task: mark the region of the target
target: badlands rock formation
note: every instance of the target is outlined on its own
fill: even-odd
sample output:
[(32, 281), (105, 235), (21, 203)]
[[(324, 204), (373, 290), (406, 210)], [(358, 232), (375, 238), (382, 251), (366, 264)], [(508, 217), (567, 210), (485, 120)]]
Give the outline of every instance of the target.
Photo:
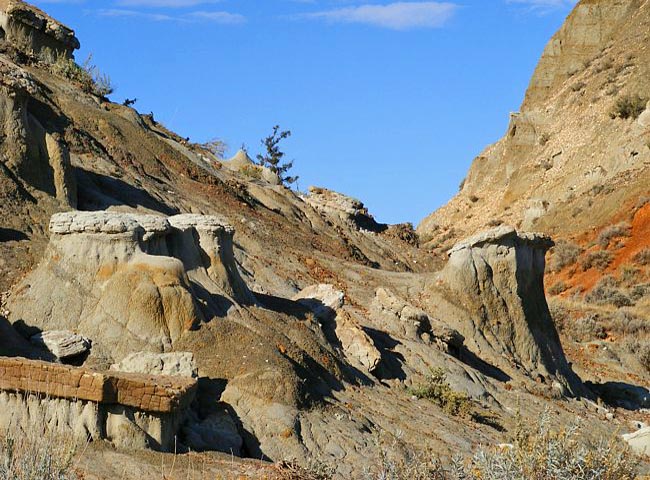
[(161, 216), (124, 214), (109, 212), (69, 212), (54, 215), (50, 223), (51, 238), (44, 259), (36, 270), (19, 285), (9, 300), (10, 320), (24, 331), (48, 330), (54, 327), (70, 329), (91, 339), (100, 354), (119, 361), (130, 352), (148, 349), (154, 352), (168, 351), (189, 330), (215, 315), (224, 315), (233, 302), (244, 305), (255, 303), (255, 299), (239, 275), (233, 256), (232, 243), (233, 228), (217, 217), (194, 215), (179, 215), (167, 219)]
[(50, 428), (66, 435), (73, 435), (80, 441), (106, 439), (121, 448), (149, 448), (168, 451), (173, 450), (179, 429), (186, 417), (188, 408), (196, 393), (196, 381), (189, 379), (114, 373), (108, 374), (50, 363), (10, 358), (0, 358), (0, 429), (6, 429), (11, 422), (45, 422)]
[(40, 58), (52, 61), (60, 57), (70, 58), (75, 50), (79, 48), (80, 44), (72, 30), (52, 18), (37, 8), (18, 0), (0, 0), (0, 34), (4, 40), (8, 41), (15, 47), (26, 53), (35, 55)]
[(583, 393), (581, 383), (569, 366), (561, 346), (559, 337), (549, 311), (544, 292), (545, 253), (553, 244), (549, 237), (535, 234), (520, 234), (512, 227), (499, 227), (459, 242), (449, 253), (449, 261), (440, 275), (440, 281), (467, 311), (471, 320), (466, 336), (473, 339), (480, 350), (491, 349), (498, 355), (509, 359), (515, 366), (545, 381), (558, 381), (562, 387), (575, 394)]
[[(55, 357), (29, 343), (29, 336), (65, 330), (90, 340), (90, 356), (73, 359), (80, 370), (55, 363), (37, 364), (11, 358), (18, 370), (35, 367), (34, 377), (53, 371), (64, 380), (48, 401), (27, 394), (24, 374), (10, 374), (0, 396), (0, 402), (23, 413), (37, 407), (71, 429), (124, 446), (168, 445), (174, 435), (178, 445), (206, 453), (198, 458), (210, 466), (221, 465), (215, 451), (228, 452), (228, 466), (239, 462), (230, 454), (275, 461), (294, 460), (305, 466), (326, 463), (342, 478), (355, 478), (387, 457), (406, 458), (411, 450), (431, 452), (446, 461), (456, 454), (471, 455), (476, 445), (495, 445), (507, 441), (516, 424), (518, 406), (525, 405), (524, 420), (532, 422), (547, 408), (561, 424), (583, 418), (595, 434), (612, 432), (612, 423), (590, 404), (561, 394), (581, 395), (582, 386), (569, 367), (548, 312), (543, 290), (544, 252), (551, 243), (544, 237), (518, 234), (508, 229), (463, 242), (447, 257), (421, 247), (412, 227), (379, 225), (359, 200), (324, 189), (314, 189), (305, 197), (250, 173), (250, 160), (241, 153), (229, 164), (165, 128), (153, 118), (83, 91), (70, 79), (8, 45), (0, 53), (0, 109), (4, 139), (0, 148), (0, 285), (9, 292), (3, 296), (0, 321), (0, 353), (54, 361)], [(461, 197), (480, 210), (467, 220), (465, 203), (454, 205), (437, 230), (447, 238), (424, 246), (441, 251), (465, 230), (481, 230), (490, 218), (491, 199), (500, 197), (504, 179), (496, 178), (485, 194), (473, 188), (484, 180), (472, 174)], [(87, 461), (98, 478), (121, 478), (114, 463), (143, 478), (160, 476), (161, 456), (116, 451), (101, 442), (89, 448)], [(408, 388), (425, 386), (433, 370), (442, 369), (450, 389), (467, 395), (475, 415), (455, 418), (431, 400), (413, 398)], [(531, 167), (525, 158), (496, 152), (490, 164), (507, 160), (508, 185), (524, 188), (517, 170)], [(546, 196), (516, 204), (531, 211), (526, 219), (531, 226), (558, 206)], [(525, 110), (513, 123), (517, 144), (532, 141)], [(553, 128), (542, 159), (552, 156), (565, 141), (559, 125)], [(85, 399), (79, 391), (83, 375), (98, 378), (107, 399), (91, 388)], [(132, 376), (119, 370), (175, 375), (148, 377), (132, 389)], [(157, 405), (173, 405), (178, 410), (159, 412)], [(196, 458), (194, 454), (177, 457), (187, 464)], [(584, 1), (579, 6), (597, 6), (606, 2)], [(629, 123), (632, 134), (645, 126)], [(153, 470), (138, 470), (149, 461)]]

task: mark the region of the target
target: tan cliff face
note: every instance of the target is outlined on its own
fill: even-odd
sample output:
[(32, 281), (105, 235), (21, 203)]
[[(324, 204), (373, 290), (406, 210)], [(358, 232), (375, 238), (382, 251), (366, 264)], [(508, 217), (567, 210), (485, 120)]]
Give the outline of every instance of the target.
[(650, 130), (642, 118), (611, 118), (618, 100), (637, 95), (650, 100), (650, 27), (650, 2), (643, 0), (582, 0), (547, 46), (533, 76), (520, 112), (513, 113), (506, 135), (496, 143), (487, 147), (474, 161), (459, 193), (446, 205), (425, 219), (418, 227), (418, 232), (429, 245), (448, 247), (454, 238), (502, 223), (515, 225), (525, 230), (537, 230), (558, 236), (574, 235), (611, 222), (615, 216), (647, 191), (650, 161)]

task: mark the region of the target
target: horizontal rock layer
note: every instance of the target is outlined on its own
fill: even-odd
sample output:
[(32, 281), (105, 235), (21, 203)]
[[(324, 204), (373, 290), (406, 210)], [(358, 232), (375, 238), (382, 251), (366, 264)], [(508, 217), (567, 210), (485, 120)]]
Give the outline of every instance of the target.
[(100, 372), (58, 364), (14, 358), (0, 358), (0, 390), (18, 392), (40, 394), (50, 397), (89, 401), (104, 404), (117, 404), (148, 412), (161, 413), (170, 413), (188, 406), (194, 397), (198, 382), (190, 378), (154, 376), (117, 372)]

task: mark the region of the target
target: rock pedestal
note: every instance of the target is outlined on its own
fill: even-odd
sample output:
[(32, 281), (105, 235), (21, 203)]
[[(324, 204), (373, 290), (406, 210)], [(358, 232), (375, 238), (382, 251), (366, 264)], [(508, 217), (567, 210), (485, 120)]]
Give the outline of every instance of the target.
[(543, 281), (545, 266), (545, 253), (554, 244), (549, 237), (535, 234), (519, 234), (511, 227), (498, 227), (458, 243), (449, 253), (449, 260), (440, 277), (441, 281), (469, 314), (472, 323), (464, 334), (473, 340), (477, 348), (495, 351), (497, 358), (508, 358), (510, 362), (540, 380), (558, 380), (570, 393), (579, 394), (582, 390), (582, 383), (569, 367), (545, 298)]

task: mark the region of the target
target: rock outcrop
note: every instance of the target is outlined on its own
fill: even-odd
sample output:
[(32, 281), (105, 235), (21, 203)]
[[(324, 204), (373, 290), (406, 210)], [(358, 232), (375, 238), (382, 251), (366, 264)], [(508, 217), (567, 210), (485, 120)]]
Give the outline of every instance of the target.
[(326, 284), (320, 284), (307, 287), (292, 298), (310, 309), (318, 319), (328, 340), (336, 347), (340, 349), (350, 363), (356, 366), (361, 366), (363, 370), (372, 373), (377, 369), (381, 360), (381, 354), (370, 337), (348, 311), (344, 309), (345, 294), (332, 285)]
[(10, 320), (25, 331), (32, 330), (67, 329), (80, 333), (93, 341), (93, 351), (98, 348), (101, 355), (118, 361), (133, 351), (147, 350), (158, 353), (170, 350), (183, 334), (205, 319), (224, 314), (232, 303), (251, 304), (255, 299), (238, 273), (232, 250), (233, 229), (217, 217), (179, 215), (169, 219), (159, 216), (101, 212), (70, 212), (53, 215), (50, 225), (51, 238), (43, 261), (14, 292), (9, 299)]
[(111, 366), (110, 370), (114, 371), (145, 374), (150, 375), (177, 376), (193, 378), (198, 377), (198, 371), (194, 357), (191, 352), (178, 352), (158, 354), (147, 352), (139, 352), (128, 355), (120, 362)]
[(50, 17), (39, 9), (20, 0), (0, 0), (0, 38), (9, 42), (15, 47), (24, 52), (35, 56), (42, 60), (53, 61), (60, 57), (71, 58), (74, 51), (80, 47), (79, 42), (71, 29)]
[(77, 206), (77, 186), (70, 160), (68, 148), (60, 132), (50, 124), (42, 122), (34, 111), (33, 97), (40, 90), (40, 86), (26, 70), (6, 59), (0, 59), (0, 135), (4, 136), (0, 149), (0, 160), (17, 176), (37, 190), (43, 192), (56, 198), (66, 206), (73, 207)]
[(122, 448), (151, 448), (170, 452), (175, 445), (175, 438), (187, 414), (187, 410), (195, 395), (197, 384), (195, 380), (176, 377), (150, 376), (115, 372), (107, 373), (38, 361), (0, 357), (0, 429), (12, 422), (29, 422), (30, 417), (36, 417), (47, 423), (51, 429), (73, 435), (81, 441), (107, 439)]
[(316, 210), (321, 213), (332, 218), (355, 225), (358, 228), (374, 232), (382, 231), (386, 229), (386, 225), (378, 224), (362, 202), (356, 199), (325, 188), (310, 186), (308, 195), (304, 197), (305, 201)]
[(499, 227), (459, 242), (449, 253), (449, 261), (441, 273), (439, 281), (468, 313), (471, 325), (464, 334), (482, 351), (491, 350), (509, 359), (515, 368), (520, 368), (542, 381), (559, 382), (567, 392), (578, 394), (582, 392), (582, 384), (568, 364), (546, 301), (543, 282), (545, 266), (545, 253), (554, 244), (549, 237), (535, 234), (520, 234), (512, 227)]
[(35, 345), (45, 349), (52, 354), (58, 359), (66, 359), (79, 356), (89, 351), (90, 347), (90, 341), (83, 337), (72, 332), (68, 331), (55, 330), (38, 333), (30, 338), (30, 342)]
[(463, 346), (464, 338), (459, 332), (446, 325), (440, 320), (432, 318), (424, 311), (415, 307), (406, 301), (400, 298), (393, 292), (386, 288), (381, 287), (376, 290), (373, 306), (380, 313), (375, 320), (382, 329), (398, 337), (429, 343), (435, 343), (444, 351), (448, 353), (456, 353)]

